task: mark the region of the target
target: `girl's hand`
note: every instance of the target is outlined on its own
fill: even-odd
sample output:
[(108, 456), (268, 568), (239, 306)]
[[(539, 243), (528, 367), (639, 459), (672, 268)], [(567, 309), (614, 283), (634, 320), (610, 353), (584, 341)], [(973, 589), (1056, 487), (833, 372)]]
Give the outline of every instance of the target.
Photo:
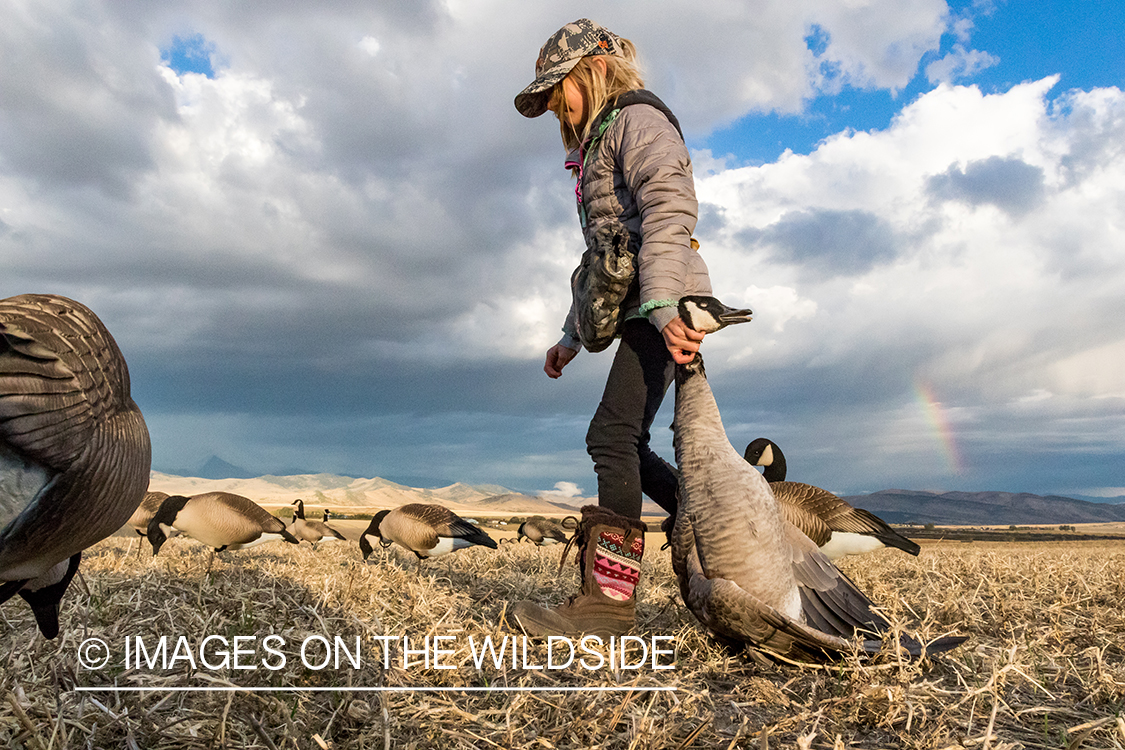
[(693, 360), (705, 335), (688, 327), (682, 318), (677, 317), (671, 320), (661, 331), (668, 349), (674, 361), (678, 364), (688, 364)]
[(561, 376), (563, 368), (578, 354), (577, 350), (571, 349), (560, 344), (557, 344), (547, 351), (544, 371), (551, 379), (556, 379)]

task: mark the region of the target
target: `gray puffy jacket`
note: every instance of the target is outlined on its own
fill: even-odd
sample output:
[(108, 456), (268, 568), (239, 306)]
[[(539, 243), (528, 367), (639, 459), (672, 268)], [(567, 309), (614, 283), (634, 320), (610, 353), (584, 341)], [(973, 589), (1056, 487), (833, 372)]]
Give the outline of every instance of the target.
[[(706, 264), (690, 243), (698, 213), (690, 156), (678, 130), (657, 107), (646, 104), (633, 104), (623, 108), (604, 133), (595, 151), (587, 156), (580, 187), (586, 218), (583, 234), (588, 246), (600, 226), (615, 219), (626, 225), (639, 249), (637, 266), (639, 280), (622, 305), (623, 319), (645, 315), (660, 330), (678, 315), (675, 305), (683, 295), (712, 293)], [(576, 350), (580, 349), (573, 306), (567, 317), (559, 344)]]

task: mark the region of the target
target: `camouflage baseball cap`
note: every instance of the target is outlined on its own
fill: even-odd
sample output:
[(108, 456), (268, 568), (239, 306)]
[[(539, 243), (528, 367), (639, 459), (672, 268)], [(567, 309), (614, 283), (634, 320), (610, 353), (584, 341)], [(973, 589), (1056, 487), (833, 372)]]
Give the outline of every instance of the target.
[(537, 117), (546, 112), (551, 89), (569, 73), (583, 57), (593, 55), (613, 55), (625, 57), (620, 38), (602, 26), (588, 19), (580, 19), (565, 26), (553, 34), (541, 48), (535, 67), (536, 79), (515, 97), (515, 106), (520, 113), (529, 118)]

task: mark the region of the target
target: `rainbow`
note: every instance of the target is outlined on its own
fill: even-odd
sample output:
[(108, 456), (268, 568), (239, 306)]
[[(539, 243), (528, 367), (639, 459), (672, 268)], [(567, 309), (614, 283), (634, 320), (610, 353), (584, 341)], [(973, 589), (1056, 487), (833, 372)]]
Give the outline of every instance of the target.
[(944, 453), (951, 472), (956, 475), (962, 475), (964, 468), (962, 458), (954, 438), (954, 434), (941, 403), (935, 397), (929, 384), (917, 379), (915, 383), (915, 390), (919, 401)]

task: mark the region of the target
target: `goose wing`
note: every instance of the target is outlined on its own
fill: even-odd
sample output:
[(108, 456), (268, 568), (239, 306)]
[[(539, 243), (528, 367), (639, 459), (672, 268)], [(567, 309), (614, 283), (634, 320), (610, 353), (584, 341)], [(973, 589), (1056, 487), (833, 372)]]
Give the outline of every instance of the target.
[(708, 578), (700, 562), (693, 527), (686, 514), (679, 514), (673, 529), (671, 542), (673, 567), (678, 579), (685, 604), (707, 628), (723, 636), (754, 645), (781, 654), (789, 653), (796, 646), (809, 651), (842, 651), (852, 647), (844, 638), (816, 630), (785, 615), (744, 590), (736, 582), (720, 577)]
[(26, 295), (0, 300), (0, 473), (17, 474), (34, 471), (42, 479), (31, 493), (0, 498), (0, 575), (12, 579), (38, 577), (58, 562), (99, 541), (123, 526), (139, 503), (147, 484), (151, 454), (148, 432), (139, 410), (131, 398), (127, 367), (115, 341), (95, 314), (80, 303), (53, 295)]
[(343, 534), (322, 521), (311, 520), (306, 522), (309, 527), (322, 538), (327, 537), (331, 537), (337, 539), (347, 539)]
[(315, 542), (319, 541), (324, 535), (312, 528), (307, 520), (299, 517), (294, 517), (293, 521), (285, 528), (296, 538), (302, 541)]
[(787, 485), (791, 485), (796, 483), (781, 482), (770, 485), (778, 501), (783, 516), (787, 522), (797, 528), (814, 542), (819, 547), (827, 544), (831, 537), (833, 531), (821, 517), (800, 503), (799, 499), (789, 494)]
[(272, 533), (280, 533), (285, 530), (285, 523), (279, 518), (273, 515), (256, 503), (248, 498), (236, 494), (223, 492), (216, 492), (195, 496), (200, 498), (207, 497), (220, 505), (233, 511), (238, 515), (257, 525), (261, 531)]
[[(802, 601), (802, 611), (809, 626), (821, 632), (848, 640), (861, 639), (862, 648), (870, 654), (882, 649), (880, 638), (892, 629), (890, 624), (872, 608), (876, 606), (856, 585), (850, 578), (836, 568), (826, 556), (796, 527), (790, 526), (787, 530), (787, 538), (793, 551), (793, 567)], [(916, 638), (904, 633), (899, 636), (898, 645), (916, 658), (924, 653), (935, 654), (954, 648), (967, 640), (967, 636), (946, 636), (923, 645)]]
[(825, 633), (849, 639), (860, 633), (876, 634), (884, 632), (890, 628), (886, 620), (872, 610), (874, 603), (818, 549), (814, 542), (795, 526), (786, 524), (786, 541), (791, 551), (793, 573), (797, 581), (802, 603), (802, 610), (809, 625)]
[(563, 526), (553, 520), (548, 520), (544, 532), (544, 536), (555, 540), (561, 543), (567, 542), (569, 538)]
[(403, 516), (430, 529), (435, 537), (427, 548), (431, 548), (437, 544), (437, 537), (445, 537), (465, 540), (475, 544), (480, 544), (493, 548), (497, 547), (495, 541), (477, 527), (441, 505), (416, 503), (403, 506), (397, 509)]
[(94, 314), (85, 307), (64, 298), (45, 295), (26, 295), (0, 300), (0, 438), (28, 458), (58, 471), (66, 470), (84, 454), (99, 423), (117, 412), (136, 410), (130, 398), (128, 372), (116, 342)]
[(785, 481), (770, 483), (775, 495), (782, 503), (786, 517), (803, 531), (820, 546), (826, 544), (833, 531), (858, 534), (875, 538), (888, 546), (896, 547), (916, 556), (921, 551), (917, 544), (899, 534), (885, 522), (867, 510), (856, 508), (832, 493), (818, 487), (802, 483)]
[[(231, 493), (221, 492), (210, 492), (191, 496), (176, 515), (172, 525), (187, 535), (212, 547), (238, 549), (271, 540), (275, 534), (288, 542), (296, 544), (299, 540), (288, 531), (283, 521), (269, 513), (248, 498)], [(175, 499), (170, 497), (166, 504)]]

